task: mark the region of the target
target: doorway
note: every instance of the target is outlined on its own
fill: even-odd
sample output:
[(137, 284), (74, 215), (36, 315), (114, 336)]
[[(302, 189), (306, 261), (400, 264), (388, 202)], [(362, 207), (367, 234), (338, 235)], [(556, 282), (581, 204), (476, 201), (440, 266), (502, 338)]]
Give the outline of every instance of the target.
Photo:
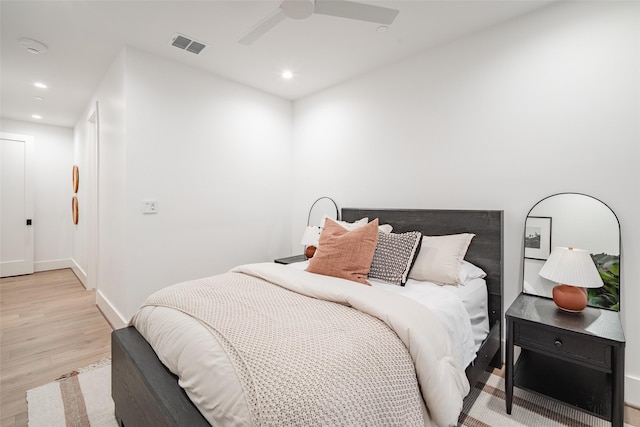
[(4, 133), (0, 133), (1, 146), (0, 151), (0, 277), (6, 277), (19, 275), (30, 274), (34, 272), (34, 237), (33, 230), (34, 222), (33, 213), (34, 209), (33, 196), (33, 138), (28, 136)]

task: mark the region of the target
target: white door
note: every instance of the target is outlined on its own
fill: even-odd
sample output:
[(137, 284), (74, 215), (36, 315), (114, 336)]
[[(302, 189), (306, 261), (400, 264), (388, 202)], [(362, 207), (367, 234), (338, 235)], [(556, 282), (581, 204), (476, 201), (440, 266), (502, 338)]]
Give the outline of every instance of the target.
[(1, 146), (0, 153), (0, 277), (34, 273), (33, 212), (32, 179), (32, 165), (33, 141), (32, 137), (4, 133), (0, 133)]

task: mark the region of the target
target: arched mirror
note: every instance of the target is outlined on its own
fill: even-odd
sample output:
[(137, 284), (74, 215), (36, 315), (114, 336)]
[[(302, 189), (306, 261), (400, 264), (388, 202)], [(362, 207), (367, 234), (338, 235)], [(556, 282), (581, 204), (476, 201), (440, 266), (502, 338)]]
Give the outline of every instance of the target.
[(550, 196), (536, 203), (529, 212), (525, 220), (523, 274), (523, 292), (551, 298), (553, 287), (557, 284), (540, 276), (540, 271), (554, 248), (559, 247), (585, 249), (591, 256), (602, 280), (604, 286), (587, 289), (587, 305), (619, 311), (620, 297), (620, 229), (619, 222), (615, 214), (606, 204), (595, 198), (587, 195), (574, 193), (563, 193)]

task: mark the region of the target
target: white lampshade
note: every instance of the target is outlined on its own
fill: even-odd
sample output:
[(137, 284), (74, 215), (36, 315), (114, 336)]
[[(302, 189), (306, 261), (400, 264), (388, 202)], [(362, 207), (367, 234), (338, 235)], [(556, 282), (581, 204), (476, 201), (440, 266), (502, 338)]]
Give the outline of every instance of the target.
[(317, 226), (307, 226), (304, 232), (301, 240), (301, 244), (305, 246), (318, 246), (319, 241), (319, 237), (321, 233), (321, 228)]
[(539, 275), (547, 279), (557, 283), (586, 288), (597, 288), (603, 286), (603, 282), (597, 269), (595, 264), (588, 251), (580, 249), (561, 247), (554, 248), (549, 257), (541, 269)]

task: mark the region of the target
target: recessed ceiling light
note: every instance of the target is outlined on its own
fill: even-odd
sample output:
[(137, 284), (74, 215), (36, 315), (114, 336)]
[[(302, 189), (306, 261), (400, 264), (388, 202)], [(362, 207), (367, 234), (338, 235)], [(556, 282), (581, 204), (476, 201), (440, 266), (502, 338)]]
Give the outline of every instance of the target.
[(281, 77), (286, 80), (289, 80), (293, 78), (293, 74), (292, 71), (288, 70), (286, 70), (281, 73)]
[(40, 96), (36, 96), (35, 99), (35, 100), (39, 101), (43, 101), (44, 99), (44, 98)]
[(20, 38), (19, 41), (20, 45), (28, 51), (29, 53), (36, 54), (46, 53), (48, 51), (48, 47), (44, 44), (38, 41), (32, 39), (26, 38)]
[(42, 117), (42, 116), (37, 114), (33, 114), (32, 117), (32, 118), (37, 119), (41, 119)]
[(34, 86), (41, 89), (47, 89), (48, 86), (45, 84), (41, 82), (36, 82), (35, 81)]
[(388, 31), (389, 27), (385, 25), (380, 25), (382, 26), (378, 26), (376, 30), (379, 33), (384, 33)]

